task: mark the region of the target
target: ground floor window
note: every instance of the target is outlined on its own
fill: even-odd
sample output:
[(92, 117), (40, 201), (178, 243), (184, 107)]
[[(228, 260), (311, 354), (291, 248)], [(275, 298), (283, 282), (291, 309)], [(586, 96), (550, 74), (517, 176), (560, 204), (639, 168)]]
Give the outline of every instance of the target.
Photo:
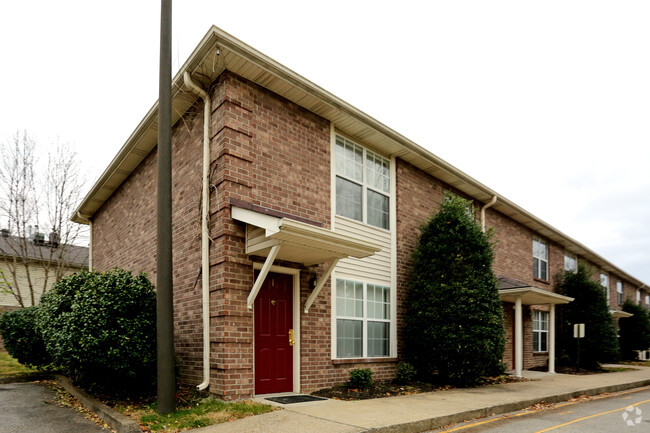
[(337, 358), (382, 357), (390, 356), (390, 333), (391, 325), (390, 308), (390, 287), (342, 279), (336, 279), (336, 348)]
[(548, 322), (549, 313), (544, 311), (533, 311), (533, 348), (534, 352), (548, 352)]

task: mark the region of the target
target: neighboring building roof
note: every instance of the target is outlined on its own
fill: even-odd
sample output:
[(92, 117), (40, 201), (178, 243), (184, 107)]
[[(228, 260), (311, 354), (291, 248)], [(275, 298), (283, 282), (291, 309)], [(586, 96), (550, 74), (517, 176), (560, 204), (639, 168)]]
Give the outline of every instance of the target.
[(7, 257), (25, 256), (33, 260), (58, 262), (62, 257), (67, 265), (78, 267), (87, 267), (89, 258), (89, 248), (81, 246), (60, 244), (56, 248), (47, 243), (41, 244), (35, 243), (31, 240), (25, 240), (15, 236), (0, 236), (0, 258)]
[[(563, 247), (568, 251), (586, 258), (605, 271), (615, 273), (640, 287), (644, 284), (582, 244), (561, 232), (417, 144), (313, 83), (213, 25), (172, 80), (172, 123), (178, 121), (198, 98), (193, 92), (182, 91), (184, 71), (188, 72), (206, 88), (224, 71), (228, 70), (261, 86), (332, 122), (337, 129), (359, 139), (384, 154), (394, 155), (426, 172), (479, 201), (485, 203), (498, 196), (494, 209)], [(76, 222), (85, 224), (157, 144), (158, 101), (143, 119), (87, 195), (72, 218)]]

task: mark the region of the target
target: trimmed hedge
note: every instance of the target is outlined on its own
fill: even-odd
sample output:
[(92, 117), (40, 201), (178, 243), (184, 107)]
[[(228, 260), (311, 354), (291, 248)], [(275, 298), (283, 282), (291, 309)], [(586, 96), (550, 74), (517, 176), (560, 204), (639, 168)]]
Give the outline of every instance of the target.
[(139, 389), (152, 389), (155, 382), (156, 368), (156, 295), (150, 282), (144, 274), (134, 276), (120, 268), (103, 273), (85, 271), (65, 278), (56, 283), (50, 291), (42, 297), (38, 317), (38, 323), (47, 350), (56, 366), (60, 367), (75, 382), (89, 389), (100, 389), (106, 392), (128, 392)]
[(429, 380), (436, 372), (441, 380), (459, 386), (471, 386), (480, 382), (483, 377), (502, 374), (504, 370), (502, 360), (505, 344), (502, 306), (499, 297), (497, 280), (492, 270), (494, 254), (489, 236), (484, 233), (468, 210), (468, 202), (452, 194), (446, 194), (438, 212), (421, 229), (422, 234), (413, 256), (413, 267), (408, 296), (405, 337), (408, 357), (424, 380)]
[(630, 300), (626, 300), (623, 305), (622, 310), (634, 315), (631, 317), (619, 319), (619, 342), (621, 355), (622, 359), (630, 360), (634, 360), (638, 358), (637, 350), (646, 350), (650, 349), (650, 318), (646, 309)]
[(559, 328), (558, 337), (558, 346), (561, 359), (575, 365), (578, 360), (577, 346), (576, 341), (573, 337), (573, 324), (585, 323), (585, 337), (581, 339), (579, 359), (581, 368), (595, 369), (603, 362), (613, 362), (619, 360), (619, 350), (616, 332), (603, 289), (601, 285), (592, 279), (592, 272), (588, 268), (581, 264), (576, 271), (566, 271), (558, 280), (556, 291), (561, 294), (574, 298), (574, 300), (558, 309)]
[(0, 332), (4, 341), (4, 346), (8, 353), (20, 363), (29, 367), (44, 368), (51, 364), (51, 359), (47, 351), (36, 325), (38, 307), (27, 307), (13, 311), (6, 312), (0, 316)]

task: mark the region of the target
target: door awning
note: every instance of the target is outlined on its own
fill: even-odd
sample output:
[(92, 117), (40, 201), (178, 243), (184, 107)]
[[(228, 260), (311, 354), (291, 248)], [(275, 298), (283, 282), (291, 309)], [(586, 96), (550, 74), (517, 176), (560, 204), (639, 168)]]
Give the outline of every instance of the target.
[(523, 305), (558, 304), (567, 304), (575, 299), (570, 297), (533, 287), (521, 287), (523, 288), (503, 289), (499, 290), (499, 294), (502, 301), (515, 303), (517, 297), (521, 297), (521, 301)]
[(612, 318), (616, 319), (632, 317), (634, 315), (631, 313), (620, 310), (610, 310), (610, 315), (611, 313)]
[(247, 224), (246, 237), (246, 254), (268, 257), (272, 248), (277, 245), (281, 245), (275, 259), (299, 263), (308, 266), (348, 257), (362, 258), (374, 255), (382, 249), (380, 245), (357, 238), (341, 234), (322, 228), (288, 218), (279, 218), (239, 207), (231, 206), (231, 212), (232, 218)]
[(373, 255), (381, 250), (380, 245), (355, 238), (288, 218), (280, 218), (231, 205), (231, 215), (233, 219), (246, 223), (246, 254), (266, 257), (265, 262), (252, 288), (247, 300), (247, 308), (251, 310), (256, 297), (273, 263), (276, 259), (299, 263), (307, 266), (324, 263), (328, 263), (326, 268), (313, 289), (304, 306), (304, 310), (306, 314), (340, 259), (349, 257), (362, 258)]
[(537, 288), (525, 283), (510, 277), (500, 276), (498, 280), (500, 299), (505, 302), (515, 303), (517, 298), (520, 297), (522, 305), (559, 304), (566, 304), (574, 300), (574, 298), (569, 297), (545, 290)]

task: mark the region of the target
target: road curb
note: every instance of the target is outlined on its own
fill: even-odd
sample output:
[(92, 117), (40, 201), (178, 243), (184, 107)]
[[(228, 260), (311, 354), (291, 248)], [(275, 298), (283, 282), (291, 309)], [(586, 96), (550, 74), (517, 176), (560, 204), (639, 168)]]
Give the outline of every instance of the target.
[(0, 384), (19, 383), (36, 381), (41, 380), (49, 380), (53, 379), (53, 375), (45, 373), (22, 373), (24, 374), (12, 375), (13, 376), (0, 377)]
[(74, 396), (88, 409), (95, 413), (103, 421), (119, 433), (142, 433), (142, 431), (136, 422), (124, 415), (112, 409), (99, 401), (82, 390), (74, 386), (67, 377), (56, 375), (56, 381), (68, 392)]
[(486, 407), (457, 413), (449, 415), (441, 416), (399, 424), (371, 428), (364, 431), (370, 433), (419, 433), (440, 428), (447, 425), (454, 424), (474, 419), (516, 411), (541, 403), (556, 403), (566, 401), (572, 398), (585, 395), (590, 396), (606, 393), (612, 393), (650, 385), (650, 379), (623, 384), (619, 384), (593, 388), (555, 395)]

